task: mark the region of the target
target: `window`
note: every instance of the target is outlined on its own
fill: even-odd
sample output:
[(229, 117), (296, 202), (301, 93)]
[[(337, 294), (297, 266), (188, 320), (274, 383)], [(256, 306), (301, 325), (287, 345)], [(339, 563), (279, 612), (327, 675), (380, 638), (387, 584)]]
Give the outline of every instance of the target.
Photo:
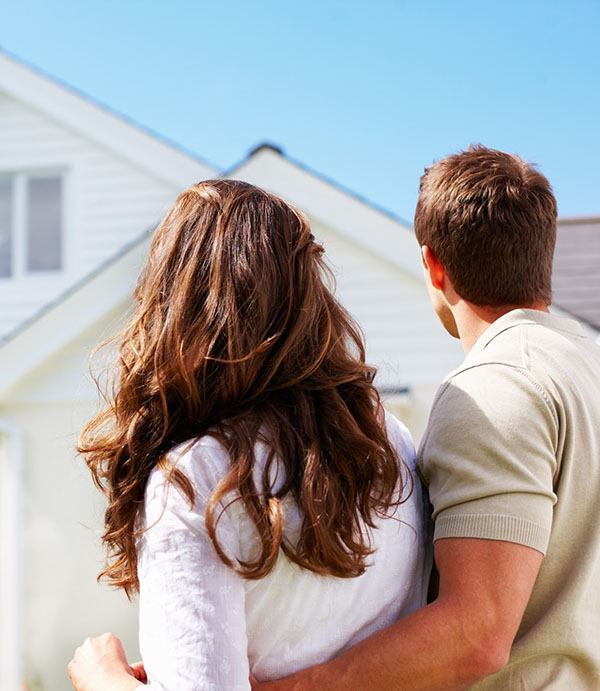
[(0, 278), (28, 275), (59, 271), (63, 266), (62, 226), (63, 222), (63, 179), (57, 175), (27, 174), (0, 175)]
[(32, 178), (28, 180), (27, 257), (27, 271), (59, 270), (61, 265), (61, 179), (56, 176), (46, 178)]

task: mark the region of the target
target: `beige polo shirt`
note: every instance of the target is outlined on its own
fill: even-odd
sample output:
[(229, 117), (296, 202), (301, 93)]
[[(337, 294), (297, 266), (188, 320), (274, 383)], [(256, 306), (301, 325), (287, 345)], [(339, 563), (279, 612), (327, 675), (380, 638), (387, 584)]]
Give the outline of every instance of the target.
[(566, 689), (573, 691), (600, 688), (600, 347), (585, 336), (578, 322), (540, 311), (516, 309), (494, 322), (479, 339), (461, 366), (444, 381), (437, 394), (419, 454), (419, 469), (429, 489), (435, 524), (434, 540), (445, 537), (468, 537), (501, 540), (523, 544), (546, 554), (506, 667), (475, 685), (473, 689)]

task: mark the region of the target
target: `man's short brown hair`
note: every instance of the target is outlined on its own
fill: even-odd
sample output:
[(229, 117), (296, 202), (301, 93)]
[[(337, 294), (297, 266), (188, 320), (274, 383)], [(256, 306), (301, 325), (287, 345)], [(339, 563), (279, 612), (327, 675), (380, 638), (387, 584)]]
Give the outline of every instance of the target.
[(456, 291), (464, 299), (480, 306), (529, 305), (540, 302), (550, 305), (552, 262), (556, 237), (557, 204), (548, 180), (531, 165), (517, 156), (476, 145), (465, 151), (442, 159), (427, 169), (421, 179), (419, 197), (415, 214), (415, 234), (420, 244), (429, 246), (444, 267)]

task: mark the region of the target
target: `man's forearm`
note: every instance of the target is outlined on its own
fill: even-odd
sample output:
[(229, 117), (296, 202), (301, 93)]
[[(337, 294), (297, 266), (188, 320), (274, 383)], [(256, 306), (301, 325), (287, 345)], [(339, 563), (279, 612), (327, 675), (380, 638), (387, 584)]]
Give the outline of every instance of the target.
[(333, 660), (278, 682), (264, 684), (266, 691), (303, 691), (313, 689), (368, 691), (374, 690), (449, 691), (467, 688), (478, 680), (500, 670), (507, 662), (543, 559), (541, 552), (523, 545), (497, 540), (473, 538), (444, 538), (435, 542), (435, 558), (440, 572), (440, 595), (436, 601), (364, 641)]
[(333, 660), (306, 670), (280, 681), (265, 684), (264, 691), (302, 691), (313, 689), (367, 691), (388, 689), (418, 691), (450, 691), (464, 689), (479, 679), (496, 671), (500, 666), (494, 656), (494, 646), (475, 646), (473, 641), (482, 639), (462, 623), (462, 618), (454, 607), (438, 600), (359, 644)]

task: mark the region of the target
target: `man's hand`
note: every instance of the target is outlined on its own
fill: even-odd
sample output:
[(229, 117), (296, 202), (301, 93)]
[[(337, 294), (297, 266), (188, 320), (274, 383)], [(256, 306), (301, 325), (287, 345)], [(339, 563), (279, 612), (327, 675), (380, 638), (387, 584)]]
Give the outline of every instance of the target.
[(80, 647), (76, 649), (74, 656), (67, 668), (69, 677), (76, 691), (132, 691), (139, 687), (143, 670), (140, 672), (138, 662), (137, 675), (129, 665), (121, 642), (114, 634), (107, 633), (101, 636), (93, 638), (87, 638)]

